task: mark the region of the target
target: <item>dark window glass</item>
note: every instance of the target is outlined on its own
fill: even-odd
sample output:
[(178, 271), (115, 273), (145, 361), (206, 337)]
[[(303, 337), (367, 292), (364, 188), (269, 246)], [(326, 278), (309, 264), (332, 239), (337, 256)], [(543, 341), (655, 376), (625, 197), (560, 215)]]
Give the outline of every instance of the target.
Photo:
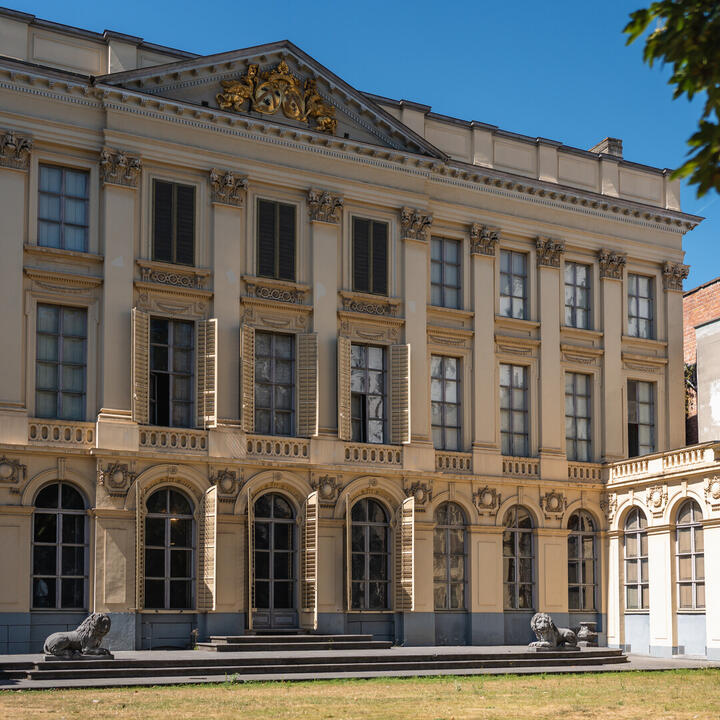
[(38, 207), (38, 245), (43, 246), (86, 252), (88, 248), (88, 222), (89, 172), (41, 164), (39, 168)]
[(500, 364), (500, 398), (502, 455), (526, 457), (529, 453), (529, 429), (527, 391), (527, 368), (523, 366)]
[(153, 260), (177, 264), (194, 265), (195, 199), (195, 187), (157, 180), (153, 182), (154, 194), (153, 221)]
[(628, 456), (634, 457), (655, 452), (655, 388), (653, 383), (632, 380), (628, 380), (627, 388), (628, 398)]
[(255, 332), (255, 432), (259, 434), (271, 435), (292, 436), (294, 432), (295, 382), (295, 339), (293, 335), (259, 332)]
[(580, 511), (573, 514), (570, 518), (568, 524), (569, 533), (568, 538), (568, 587), (569, 609), (574, 610), (595, 610), (597, 581), (596, 566), (596, 531), (595, 524), (588, 512)]
[(445, 238), (432, 237), (431, 242), (431, 305), (453, 308), (460, 308), (461, 302), (461, 242)]
[(386, 390), (385, 349), (381, 347), (352, 344), (351, 350), (351, 396), (352, 440), (358, 442), (383, 444), (386, 436)]
[(698, 504), (693, 500), (686, 500), (678, 511), (676, 523), (676, 563), (678, 595), (678, 609), (699, 610), (705, 609), (704, 542), (702, 520), (702, 513)]
[(295, 281), (296, 229), (296, 206), (260, 199), (257, 205), (258, 218), (257, 223), (257, 251), (258, 255), (257, 270), (259, 276), (291, 281)]
[(647, 520), (644, 514), (637, 508), (633, 508), (629, 513), (626, 519), (624, 530), (625, 582), (625, 592), (626, 610), (647, 610), (649, 606), (648, 543), (647, 526)]
[(634, 274), (628, 274), (628, 334), (633, 337), (648, 338), (654, 338), (654, 283), (653, 278)]
[(523, 319), (527, 319), (527, 254), (503, 250), (500, 253), (500, 303), (499, 310), (501, 316)]
[(520, 506), (514, 506), (508, 510), (504, 519), (503, 548), (503, 563), (504, 605), (505, 609), (520, 609), (526, 610), (534, 608), (534, 546), (532, 517), (526, 509)]
[(568, 372), (565, 376), (565, 419), (566, 441), (566, 453), (568, 460), (587, 462), (591, 460), (591, 376), (583, 374)]
[(460, 610), (465, 608), (465, 579), (466, 545), (465, 515), (460, 506), (454, 503), (444, 503), (436, 509), (435, 518), (433, 565), (434, 583), (434, 606), (436, 610)]
[(387, 223), (353, 217), (353, 290), (377, 294), (387, 295), (388, 255), (388, 227)]
[(357, 610), (381, 610), (389, 608), (389, 522), (387, 514), (382, 505), (375, 500), (366, 498), (358, 501), (351, 509), (351, 566), (350, 570), (351, 588), (351, 607)]
[(459, 359), (451, 357), (431, 355), (431, 403), (433, 444), (436, 449), (444, 450), (457, 451), (461, 449), (461, 399), (460, 388)]
[(590, 288), (591, 266), (570, 262), (565, 262), (565, 325), (572, 327), (584, 329), (590, 329), (591, 325), (590, 318)]

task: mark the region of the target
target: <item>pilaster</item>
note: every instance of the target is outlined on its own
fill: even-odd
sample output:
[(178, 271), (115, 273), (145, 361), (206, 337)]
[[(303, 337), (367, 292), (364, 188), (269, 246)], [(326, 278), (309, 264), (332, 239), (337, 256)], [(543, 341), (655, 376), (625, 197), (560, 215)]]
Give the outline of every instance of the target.
[(714, 519), (704, 523), (703, 532), (704, 547), (706, 626), (706, 651), (708, 659), (715, 660), (720, 660), (720, 519)]
[(472, 643), (480, 644), (496, 643), (503, 644), (505, 640), (505, 630), (503, 620), (503, 528), (492, 525), (470, 525), (468, 529), (468, 563), (473, 563), (467, 567), (469, 578), (467, 606), (472, 623), (471, 632)]
[[(607, 603), (606, 607), (607, 617), (607, 642), (609, 647), (622, 647), (624, 643), (623, 603), (621, 578), (623, 573), (621, 540), (617, 531), (609, 534), (607, 543), (608, 553), (608, 558), (606, 566), (606, 571), (601, 577), (601, 583), (604, 579), (607, 584)], [(601, 594), (603, 589), (601, 584)]]
[(650, 654), (669, 658), (676, 651), (677, 641), (675, 625), (675, 598), (672, 565), (675, 550), (672, 546), (672, 536), (669, 525), (648, 528), (649, 615), (650, 645)]
[(538, 528), (535, 532), (536, 547), (536, 609), (540, 612), (568, 614), (568, 562), (567, 541), (568, 531), (564, 529), (558, 529)]

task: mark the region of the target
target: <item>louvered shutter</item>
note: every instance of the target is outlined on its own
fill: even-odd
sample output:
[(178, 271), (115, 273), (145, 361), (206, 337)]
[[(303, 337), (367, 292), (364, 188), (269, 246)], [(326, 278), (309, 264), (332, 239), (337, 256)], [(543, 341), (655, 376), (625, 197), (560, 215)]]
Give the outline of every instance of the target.
[(352, 523), (350, 509), (350, 500), (349, 495), (345, 495), (345, 569), (346, 611), (352, 611)]
[(388, 224), (380, 222), (372, 222), (372, 293), (387, 294), (387, 276), (388, 254), (387, 250), (388, 234)]
[(349, 441), (352, 437), (351, 396), (351, 342), (349, 338), (338, 336), (337, 373), (338, 431), (338, 439)]
[(247, 511), (248, 533), (248, 629), (252, 631), (255, 608), (255, 576), (254, 555), (255, 535), (253, 499), (248, 488), (247, 495)]
[(137, 308), (132, 309), (132, 350), (131, 354), (132, 394), (132, 417), (135, 422), (142, 424), (149, 424), (149, 329), (150, 321), (149, 314)]
[(199, 516), (198, 549), (198, 570), (197, 611), (210, 611), (215, 610), (216, 596), (217, 538), (217, 486), (213, 486), (206, 491), (202, 498)]
[(362, 292), (368, 292), (370, 288), (370, 221), (353, 217), (353, 289)]
[(318, 382), (317, 378), (318, 366), (318, 346), (316, 333), (298, 334), (298, 436), (303, 437), (315, 437), (318, 433)]
[(264, 200), (258, 200), (257, 210), (258, 212), (258, 224), (257, 246), (258, 260), (257, 264), (258, 270), (258, 275), (268, 277), (275, 277), (275, 248), (276, 226), (276, 211), (277, 203)]
[(413, 496), (404, 500), (397, 511), (396, 519), (395, 546), (396, 550), (395, 557), (395, 611), (414, 611), (414, 519), (415, 501)]
[(136, 506), (136, 539), (135, 584), (136, 609), (141, 611), (144, 607), (144, 578), (145, 572), (144, 568), (145, 552), (145, 513), (144, 496), (139, 483), (135, 482)]
[(245, 325), (242, 330), (242, 398), (241, 417), (243, 429), (246, 433), (253, 433), (255, 416), (254, 403), (255, 368), (255, 352), (254, 348), (255, 340), (255, 332), (253, 327)]
[(173, 183), (155, 180), (153, 188), (153, 259), (159, 261), (172, 262), (173, 220)]
[(280, 204), (278, 210), (278, 278), (283, 280), (294, 281), (295, 277), (296, 220), (296, 207), (289, 205)]
[(175, 262), (180, 264), (193, 265), (195, 261), (194, 252), (195, 218), (195, 187), (176, 184), (176, 196), (175, 219), (176, 235)]
[(198, 338), (197, 347), (197, 427), (205, 429), (217, 427), (217, 319), (213, 319), (198, 322), (197, 334)]
[(305, 505), (305, 519), (303, 529), (303, 563), (301, 627), (317, 630), (318, 602), (318, 515), (319, 507), (318, 494), (316, 490), (307, 497)]
[(391, 376), (391, 443), (396, 444), (407, 444), (411, 442), (410, 413), (410, 345), (391, 345), (390, 350)]

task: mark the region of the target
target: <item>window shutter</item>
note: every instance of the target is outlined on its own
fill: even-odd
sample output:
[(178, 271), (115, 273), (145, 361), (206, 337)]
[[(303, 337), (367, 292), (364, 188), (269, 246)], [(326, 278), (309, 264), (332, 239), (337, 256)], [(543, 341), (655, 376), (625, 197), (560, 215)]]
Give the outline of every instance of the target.
[(278, 232), (278, 278), (291, 281), (295, 281), (295, 260), (296, 232), (295, 223), (296, 215), (294, 206), (280, 204), (278, 212), (279, 229)]
[(370, 221), (357, 218), (353, 218), (353, 289), (357, 291), (366, 292), (370, 291), (369, 279), (370, 237), (369, 239), (370, 227)]
[(318, 346), (316, 333), (298, 334), (298, 435), (302, 437), (315, 437), (318, 433), (318, 383), (317, 379), (318, 367)]
[(255, 534), (254, 519), (254, 512), (253, 499), (249, 489), (247, 490), (247, 511), (248, 533), (248, 629), (252, 631), (255, 607), (255, 578), (254, 555)]
[(153, 259), (159, 261), (172, 262), (173, 219), (172, 215), (173, 197), (173, 183), (154, 180), (154, 197), (153, 216), (154, 220), (153, 235)]
[(414, 496), (404, 499), (397, 512), (396, 519), (396, 531), (395, 536), (396, 540), (395, 575), (395, 611), (414, 611), (414, 523), (415, 501)]
[(372, 227), (372, 293), (387, 294), (387, 268), (388, 256), (387, 251), (388, 227), (386, 223), (378, 222), (373, 222)]
[(197, 337), (197, 426), (204, 429), (217, 427), (217, 319), (209, 319), (211, 320), (198, 322)]
[(255, 353), (254, 349), (255, 333), (254, 328), (247, 325), (243, 327), (242, 334), (242, 400), (241, 417), (243, 429), (246, 433), (254, 433), (254, 417)]
[(210, 611), (215, 610), (216, 600), (217, 532), (217, 485), (207, 489), (202, 499), (199, 516), (198, 549), (198, 568), (197, 611)]
[(136, 609), (141, 611), (144, 607), (144, 570), (145, 536), (145, 512), (144, 497), (139, 482), (135, 482), (136, 506), (136, 549), (135, 576)]
[(132, 317), (132, 417), (135, 422), (142, 424), (149, 424), (149, 315), (138, 308), (133, 308)]
[(394, 345), (390, 346), (391, 371), (391, 443), (396, 444), (407, 444), (411, 442), (410, 423), (410, 345)]
[(276, 203), (263, 200), (259, 200), (257, 208), (258, 210), (258, 233), (257, 250), (258, 254), (257, 271), (260, 276), (275, 277), (275, 246), (276, 224)]
[(346, 607), (347, 611), (352, 611), (352, 523), (350, 511), (350, 500), (349, 495), (345, 495), (345, 502), (345, 566), (346, 576), (345, 580), (346, 590)]
[(193, 265), (195, 261), (194, 252), (195, 206), (195, 187), (176, 184), (176, 243), (175, 262), (180, 264)]
[(338, 408), (338, 439), (347, 441), (352, 439), (351, 406), (351, 342), (349, 338), (338, 336), (337, 370), (338, 386), (337, 396)]
[(316, 490), (307, 497), (305, 505), (305, 520), (303, 530), (303, 573), (302, 596), (302, 613), (306, 616), (301, 618), (301, 627), (317, 630), (318, 600), (317, 576), (318, 566), (318, 513), (319, 507), (318, 494)]

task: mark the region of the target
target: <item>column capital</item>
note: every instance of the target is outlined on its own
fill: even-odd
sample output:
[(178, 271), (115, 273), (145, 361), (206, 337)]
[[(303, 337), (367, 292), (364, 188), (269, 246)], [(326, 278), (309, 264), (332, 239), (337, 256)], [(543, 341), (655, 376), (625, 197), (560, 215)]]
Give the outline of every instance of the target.
[(101, 181), (103, 185), (113, 185), (136, 189), (139, 185), (142, 169), (142, 161), (140, 157), (130, 155), (123, 151), (103, 147), (100, 158)]
[(688, 276), (690, 267), (681, 263), (666, 261), (663, 267), (663, 286), (666, 291), (682, 292), (683, 288), (683, 280)]
[(28, 137), (19, 136), (12, 130), (8, 130), (0, 139), (0, 167), (27, 171), (29, 167), (30, 156), (32, 148), (32, 139)]
[(600, 268), (600, 279), (607, 279), (622, 280), (623, 276), (623, 270), (626, 264), (626, 254), (614, 252), (601, 248), (598, 252), (598, 260)]
[(339, 224), (344, 201), (341, 195), (335, 195), (328, 191), (310, 188), (307, 195), (308, 209), (311, 222), (321, 222), (333, 224)]
[(421, 210), (404, 207), (400, 210), (401, 230), (401, 240), (412, 240), (427, 241), (427, 231), (433, 223), (433, 216)]
[(209, 181), (211, 188), (211, 203), (216, 204), (220, 204), (240, 208), (244, 206), (245, 195), (248, 187), (248, 179), (244, 176), (240, 176), (229, 170), (223, 171), (212, 168), (209, 173)]
[(559, 268), (561, 255), (565, 250), (565, 246), (563, 242), (557, 241), (546, 237), (540, 236), (536, 238), (536, 247), (537, 253), (536, 258), (538, 267), (544, 267)]
[(469, 230), (471, 245), (470, 249), (471, 255), (478, 255), (494, 257), (500, 234), (499, 230), (490, 228), (479, 223), (473, 223)]

